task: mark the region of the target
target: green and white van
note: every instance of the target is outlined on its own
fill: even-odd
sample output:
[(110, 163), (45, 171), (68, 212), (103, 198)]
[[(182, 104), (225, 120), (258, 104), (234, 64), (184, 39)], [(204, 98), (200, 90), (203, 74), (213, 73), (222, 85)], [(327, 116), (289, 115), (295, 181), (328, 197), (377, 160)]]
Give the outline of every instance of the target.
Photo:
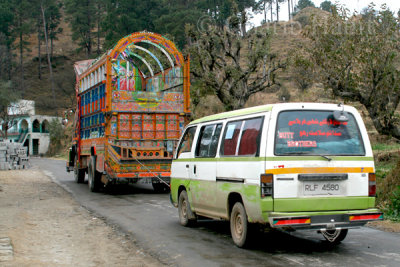
[(171, 169), (171, 202), (178, 208), (181, 225), (187, 226), (196, 221), (197, 216), (203, 216), (215, 219), (229, 220), (233, 241), (237, 246), (242, 247), (248, 244), (248, 230), (251, 223), (263, 224), (270, 227), (292, 230), (305, 230), (314, 229), (322, 233), (329, 242), (337, 243), (343, 240), (350, 228), (359, 227), (372, 220), (382, 220), (383, 216), (375, 206), (376, 181), (373, 155), (367, 132), (361, 117), (355, 108), (339, 104), (299, 103), (286, 103), (260, 106), (213, 115), (193, 121), (185, 129), (177, 148)]

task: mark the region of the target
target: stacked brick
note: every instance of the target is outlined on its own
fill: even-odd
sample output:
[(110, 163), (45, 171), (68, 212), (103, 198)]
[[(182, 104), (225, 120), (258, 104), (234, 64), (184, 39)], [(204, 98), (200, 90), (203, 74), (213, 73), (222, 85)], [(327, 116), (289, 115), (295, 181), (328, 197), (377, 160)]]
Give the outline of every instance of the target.
[(23, 169), (28, 168), (29, 164), (29, 158), (27, 155), (27, 147), (22, 146), (22, 144), (18, 143), (0, 142), (0, 170), (10, 170)]

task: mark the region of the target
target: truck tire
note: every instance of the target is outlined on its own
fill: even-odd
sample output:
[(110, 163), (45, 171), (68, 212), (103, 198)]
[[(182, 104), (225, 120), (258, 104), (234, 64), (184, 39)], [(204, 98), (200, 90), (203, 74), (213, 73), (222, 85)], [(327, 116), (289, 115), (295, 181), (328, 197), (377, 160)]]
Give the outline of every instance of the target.
[(100, 176), (98, 172), (96, 170), (96, 161), (95, 156), (91, 156), (89, 161), (88, 168), (88, 182), (89, 190), (92, 192), (98, 192), (100, 188)]
[(74, 161), (74, 178), (76, 183), (83, 183), (85, 178), (85, 169), (82, 169), (78, 168), (78, 163), (77, 165), (78, 160), (78, 156), (76, 155), (75, 154)]
[(195, 224), (196, 220), (196, 215), (192, 212), (188, 198), (187, 192), (184, 190), (180, 193), (178, 203), (178, 210), (179, 214), (180, 224), (186, 227)]
[(154, 183), (153, 181), (152, 186), (153, 188), (156, 193), (158, 193), (169, 192), (170, 188), (165, 184), (161, 182), (157, 183)]
[(249, 229), (249, 225), (247, 219), (247, 214), (243, 205), (241, 202), (236, 202), (233, 207), (231, 212), (230, 221), (230, 226), (231, 234), (233, 241), (236, 246), (240, 248), (244, 247), (248, 245), (249, 237), (248, 231)]

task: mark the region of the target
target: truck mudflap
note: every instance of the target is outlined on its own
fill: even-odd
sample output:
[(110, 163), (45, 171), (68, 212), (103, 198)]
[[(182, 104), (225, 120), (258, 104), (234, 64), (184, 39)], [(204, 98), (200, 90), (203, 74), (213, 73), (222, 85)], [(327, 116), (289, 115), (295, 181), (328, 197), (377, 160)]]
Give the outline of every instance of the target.
[(360, 213), (356, 212), (352, 213), (352, 212), (341, 214), (315, 215), (307, 216), (308, 215), (300, 216), (280, 216), (274, 217), (273, 215), (269, 217), (269, 223), (272, 228), (288, 228), (294, 230), (305, 230), (312, 229), (323, 230), (346, 229), (355, 228), (360, 227), (371, 221), (376, 221), (383, 220), (383, 213), (375, 211), (371, 212)]

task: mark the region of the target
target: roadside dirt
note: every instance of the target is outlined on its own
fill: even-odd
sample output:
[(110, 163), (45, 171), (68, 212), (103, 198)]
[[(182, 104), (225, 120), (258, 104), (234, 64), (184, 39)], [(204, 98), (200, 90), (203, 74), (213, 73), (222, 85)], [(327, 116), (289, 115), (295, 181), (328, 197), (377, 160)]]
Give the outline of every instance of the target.
[(105, 224), (103, 220), (97, 218), (83, 208), (65, 191), (53, 182), (39, 170), (30, 169), (18, 171), (0, 171), (0, 266), (146, 266), (162, 266), (160, 262), (146, 254), (142, 250), (135, 246), (134, 241)]
[(372, 222), (368, 223), (368, 226), (379, 229), (380, 230), (388, 232), (394, 232), (399, 233), (400, 231), (400, 223), (396, 222), (393, 222), (389, 220), (383, 220), (385, 221)]

